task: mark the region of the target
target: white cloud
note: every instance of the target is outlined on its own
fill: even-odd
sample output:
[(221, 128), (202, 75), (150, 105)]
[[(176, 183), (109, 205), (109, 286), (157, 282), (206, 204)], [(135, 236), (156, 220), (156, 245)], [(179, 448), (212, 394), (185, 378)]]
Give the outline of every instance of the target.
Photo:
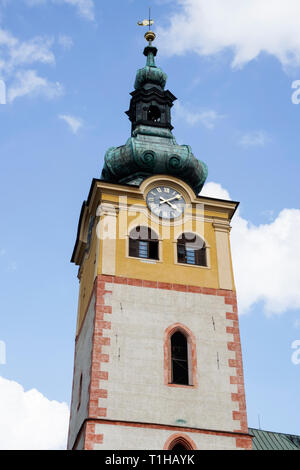
[(37, 390), (33, 389), (25, 392), (23, 387), (19, 384), (13, 381), (0, 377), (0, 414), (1, 418), (0, 435), (0, 450), (62, 450), (66, 449), (69, 416), (69, 409), (67, 404), (49, 400)]
[[(231, 242), (232, 254), (240, 313), (246, 313), (257, 302), (262, 301), (266, 314), (277, 313), (283, 313), (286, 309), (300, 309), (300, 253), (299, 249), (300, 209), (283, 209), (278, 215), (275, 220), (268, 224), (255, 225), (240, 216), (239, 210), (235, 215), (232, 221)], [(200, 194), (223, 199), (230, 199), (229, 193), (216, 183), (207, 183)]]
[(266, 209), (266, 210), (261, 211), (261, 215), (262, 215), (270, 222), (274, 220), (274, 216), (275, 214), (274, 210), (270, 210)]
[(30, 64), (37, 62), (45, 64), (55, 64), (55, 57), (51, 49), (52, 43), (53, 45), (53, 40), (49, 38), (37, 37), (30, 40), (22, 42), (18, 41), (10, 50), (10, 59), (8, 63), (8, 67), (15, 68), (18, 66), (22, 66)]
[(231, 198), (229, 192), (225, 189), (218, 183), (212, 182), (207, 182), (204, 186), (201, 192), (201, 196), (213, 197), (226, 200), (231, 200)]
[(59, 119), (64, 120), (68, 125), (73, 134), (77, 134), (79, 130), (83, 125), (83, 124), (82, 120), (76, 117), (69, 115), (59, 115)]
[(18, 67), (22, 67), (36, 62), (46, 64), (55, 64), (55, 57), (51, 49), (53, 43), (53, 39), (46, 37), (42, 37), (38, 36), (26, 41), (21, 41), (8, 31), (0, 28), (0, 51), (1, 55), (0, 68), (0, 72), (5, 75), (8, 75), (14, 72)]
[(199, 124), (201, 124), (208, 129), (212, 129), (215, 127), (216, 121), (224, 117), (216, 112), (215, 110), (211, 110), (193, 111), (189, 110), (186, 106), (182, 105), (181, 102), (177, 101), (174, 106), (173, 110), (173, 116), (174, 120), (184, 120), (188, 125), (193, 126)]
[(37, 36), (25, 41), (20, 40), (8, 31), (0, 28), (0, 78), (5, 82), (7, 102), (12, 103), (16, 98), (28, 95), (35, 96), (39, 95), (51, 99), (61, 95), (63, 91), (62, 85), (58, 82), (54, 83), (50, 82), (47, 78), (41, 77), (35, 69), (29, 69), (26, 67), (39, 64), (55, 65), (55, 56), (51, 49), (54, 42), (52, 38)]
[[(27, 95), (34, 96), (43, 96), (50, 99), (60, 96), (63, 92), (63, 86), (58, 82), (54, 83), (50, 81), (45, 77), (41, 77), (36, 69), (39, 64), (55, 65), (55, 56), (52, 49), (55, 40), (51, 37), (37, 36), (24, 41), (20, 39), (7, 30), (0, 27), (0, 78), (8, 90), (7, 93), (7, 101), (11, 103), (17, 98)], [(93, 0), (23, 0), (27, 5), (31, 7), (45, 4), (49, 1), (59, 4), (60, 3), (68, 4), (76, 8), (79, 14), (83, 17), (89, 20), (94, 20), (94, 9), (95, 5)], [(69, 49), (73, 44), (72, 38), (66, 35), (61, 34), (57, 39), (58, 44), (65, 49)], [(5, 6), (7, 2), (1, 1), (0, 6)]]
[(250, 132), (245, 134), (241, 136), (238, 143), (242, 146), (245, 147), (254, 147), (252, 146), (264, 147), (270, 140), (269, 136), (263, 131), (253, 131), (255, 132)]
[(192, 51), (201, 55), (212, 55), (230, 49), (234, 55), (232, 66), (239, 67), (256, 58), (263, 52), (273, 55), (285, 66), (300, 64), (300, 0), (177, 0), (178, 9), (170, 16), (169, 27), (159, 28), (159, 34), (161, 46), (165, 54), (171, 55), (176, 54), (182, 54)]
[(35, 70), (17, 71), (15, 80), (9, 88), (7, 93), (8, 97), (8, 102), (12, 103), (16, 98), (23, 97), (27, 95), (36, 96), (43, 96), (48, 99), (52, 99), (56, 97), (61, 96), (63, 92), (63, 86), (59, 83), (53, 83), (42, 77), (38, 76)]

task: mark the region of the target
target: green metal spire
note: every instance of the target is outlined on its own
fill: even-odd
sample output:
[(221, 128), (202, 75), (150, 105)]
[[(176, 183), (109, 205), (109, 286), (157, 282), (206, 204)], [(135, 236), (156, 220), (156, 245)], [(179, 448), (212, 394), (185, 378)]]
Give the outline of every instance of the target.
[[(165, 90), (167, 75), (155, 63), (155, 59), (158, 49), (151, 44), (155, 39), (155, 34), (150, 30), (144, 35), (148, 43), (144, 50), (144, 54), (147, 58), (145, 67), (137, 71), (134, 87), (135, 89), (131, 94), (130, 110), (126, 112), (132, 124), (132, 133), (125, 145), (118, 147), (112, 147), (106, 152), (104, 165), (101, 178), (105, 181), (137, 185), (150, 176), (157, 174), (162, 174), (175, 176), (186, 182), (194, 191), (196, 195), (200, 192), (205, 182), (208, 173), (206, 164), (195, 157), (190, 146), (186, 145), (178, 145), (172, 133), (171, 116), (171, 109), (176, 98), (169, 90)], [(148, 20), (144, 20), (140, 25), (148, 25)]]
[(151, 45), (155, 38), (155, 34), (151, 31), (149, 31), (144, 35), (149, 44), (144, 50), (144, 55), (147, 57), (146, 66), (138, 70), (134, 86), (135, 89), (138, 89), (148, 85), (149, 86), (157, 86), (163, 90), (165, 86), (167, 81), (167, 75), (163, 72), (161, 68), (157, 67), (155, 63), (155, 58), (157, 54), (157, 48)]
[[(149, 50), (147, 57), (147, 61), (146, 66), (151, 67), (156, 67), (155, 61), (154, 54), (152, 50)], [(146, 48), (149, 49), (154, 49), (156, 48), (148, 47), (150, 48)]]

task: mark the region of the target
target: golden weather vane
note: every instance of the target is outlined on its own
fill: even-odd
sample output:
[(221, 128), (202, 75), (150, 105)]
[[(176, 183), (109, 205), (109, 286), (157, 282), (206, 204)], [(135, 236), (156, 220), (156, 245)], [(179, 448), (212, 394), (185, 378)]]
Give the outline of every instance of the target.
[(150, 30), (150, 26), (154, 24), (154, 20), (151, 19), (151, 8), (149, 8), (149, 19), (146, 19), (142, 21), (138, 21), (140, 22), (136, 23), (140, 26), (149, 26), (149, 30)]
[(149, 31), (145, 34), (145, 37), (147, 41), (151, 42), (156, 38), (155, 33), (152, 32), (150, 28), (154, 23), (154, 21), (155, 20), (151, 19), (151, 8), (149, 8), (149, 19), (146, 19), (137, 23), (140, 26), (147, 26), (149, 27)]

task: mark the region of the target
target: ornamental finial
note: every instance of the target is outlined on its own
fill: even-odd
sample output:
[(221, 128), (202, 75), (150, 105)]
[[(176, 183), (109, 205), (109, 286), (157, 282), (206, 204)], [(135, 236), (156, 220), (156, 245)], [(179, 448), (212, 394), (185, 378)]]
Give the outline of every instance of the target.
[(149, 43), (149, 45), (155, 40), (156, 36), (154, 32), (150, 30), (145, 33), (145, 38)]
[(151, 8), (149, 8), (149, 19), (146, 19), (142, 21), (139, 21), (138, 24), (140, 26), (147, 26), (149, 27), (149, 31), (147, 31), (145, 35), (145, 39), (149, 42), (149, 46), (155, 40), (156, 36), (154, 32), (150, 30), (150, 26), (154, 24), (154, 20), (152, 19), (151, 18)]

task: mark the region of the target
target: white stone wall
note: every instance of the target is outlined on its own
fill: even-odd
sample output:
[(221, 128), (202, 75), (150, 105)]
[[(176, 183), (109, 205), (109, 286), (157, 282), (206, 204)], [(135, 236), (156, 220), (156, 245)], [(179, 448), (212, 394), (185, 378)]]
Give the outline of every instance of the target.
[[(104, 439), (103, 444), (95, 444), (94, 450), (162, 450), (166, 442), (174, 433), (169, 430), (112, 425), (108, 424), (96, 424), (95, 430), (96, 434), (104, 434)], [(232, 450), (236, 449), (236, 441), (234, 437), (219, 436), (196, 433), (182, 433), (192, 439), (198, 450)]]
[[(70, 433), (69, 438), (68, 448), (72, 449), (75, 440), (82, 424), (87, 417), (88, 413), (89, 388), (92, 347), (93, 329), (95, 310), (95, 295), (93, 295), (77, 342), (75, 361), (73, 393), (71, 408)], [(82, 381), (81, 404), (79, 409), (77, 411), (79, 395), (79, 384), (81, 373), (82, 375)]]
[[(106, 284), (106, 289), (111, 290), (113, 294), (106, 294), (106, 304), (112, 306), (112, 314), (105, 314), (105, 320), (113, 322), (111, 330), (107, 330), (105, 335), (111, 338), (111, 346), (103, 346), (102, 352), (109, 354), (109, 362), (102, 365), (101, 370), (107, 370), (110, 378), (105, 385), (108, 391), (108, 399), (99, 399), (99, 406), (107, 408), (107, 419), (111, 420), (170, 425), (222, 431), (233, 431), (239, 427), (239, 422), (233, 420), (232, 414), (233, 410), (238, 410), (238, 404), (231, 401), (231, 393), (237, 393), (237, 385), (230, 385), (230, 376), (235, 374), (235, 369), (228, 367), (228, 359), (234, 359), (234, 352), (228, 351), (227, 342), (233, 340), (233, 336), (226, 332), (226, 326), (232, 326), (232, 322), (226, 319), (226, 312), (232, 312), (232, 305), (225, 305), (223, 296), (207, 295), (131, 286), (119, 284)], [(179, 321), (192, 331), (196, 339), (198, 388), (183, 388), (167, 387), (164, 382), (164, 333), (167, 328)], [(121, 434), (127, 432), (126, 428), (116, 431), (115, 426), (108, 426), (109, 433), (115, 433), (117, 441), (113, 444), (105, 435), (103, 448), (111, 448), (121, 445), (126, 445)], [(149, 448), (161, 448), (161, 439), (153, 441)], [(200, 436), (201, 444), (206, 446), (207, 439), (217, 439), (211, 436)], [(146, 430), (153, 435), (161, 431)], [(140, 448), (145, 448), (143, 437)], [(141, 430), (134, 430), (133, 435), (138, 434)], [(219, 368), (217, 361), (217, 353), (219, 358)], [(224, 441), (219, 437), (219, 443)]]

